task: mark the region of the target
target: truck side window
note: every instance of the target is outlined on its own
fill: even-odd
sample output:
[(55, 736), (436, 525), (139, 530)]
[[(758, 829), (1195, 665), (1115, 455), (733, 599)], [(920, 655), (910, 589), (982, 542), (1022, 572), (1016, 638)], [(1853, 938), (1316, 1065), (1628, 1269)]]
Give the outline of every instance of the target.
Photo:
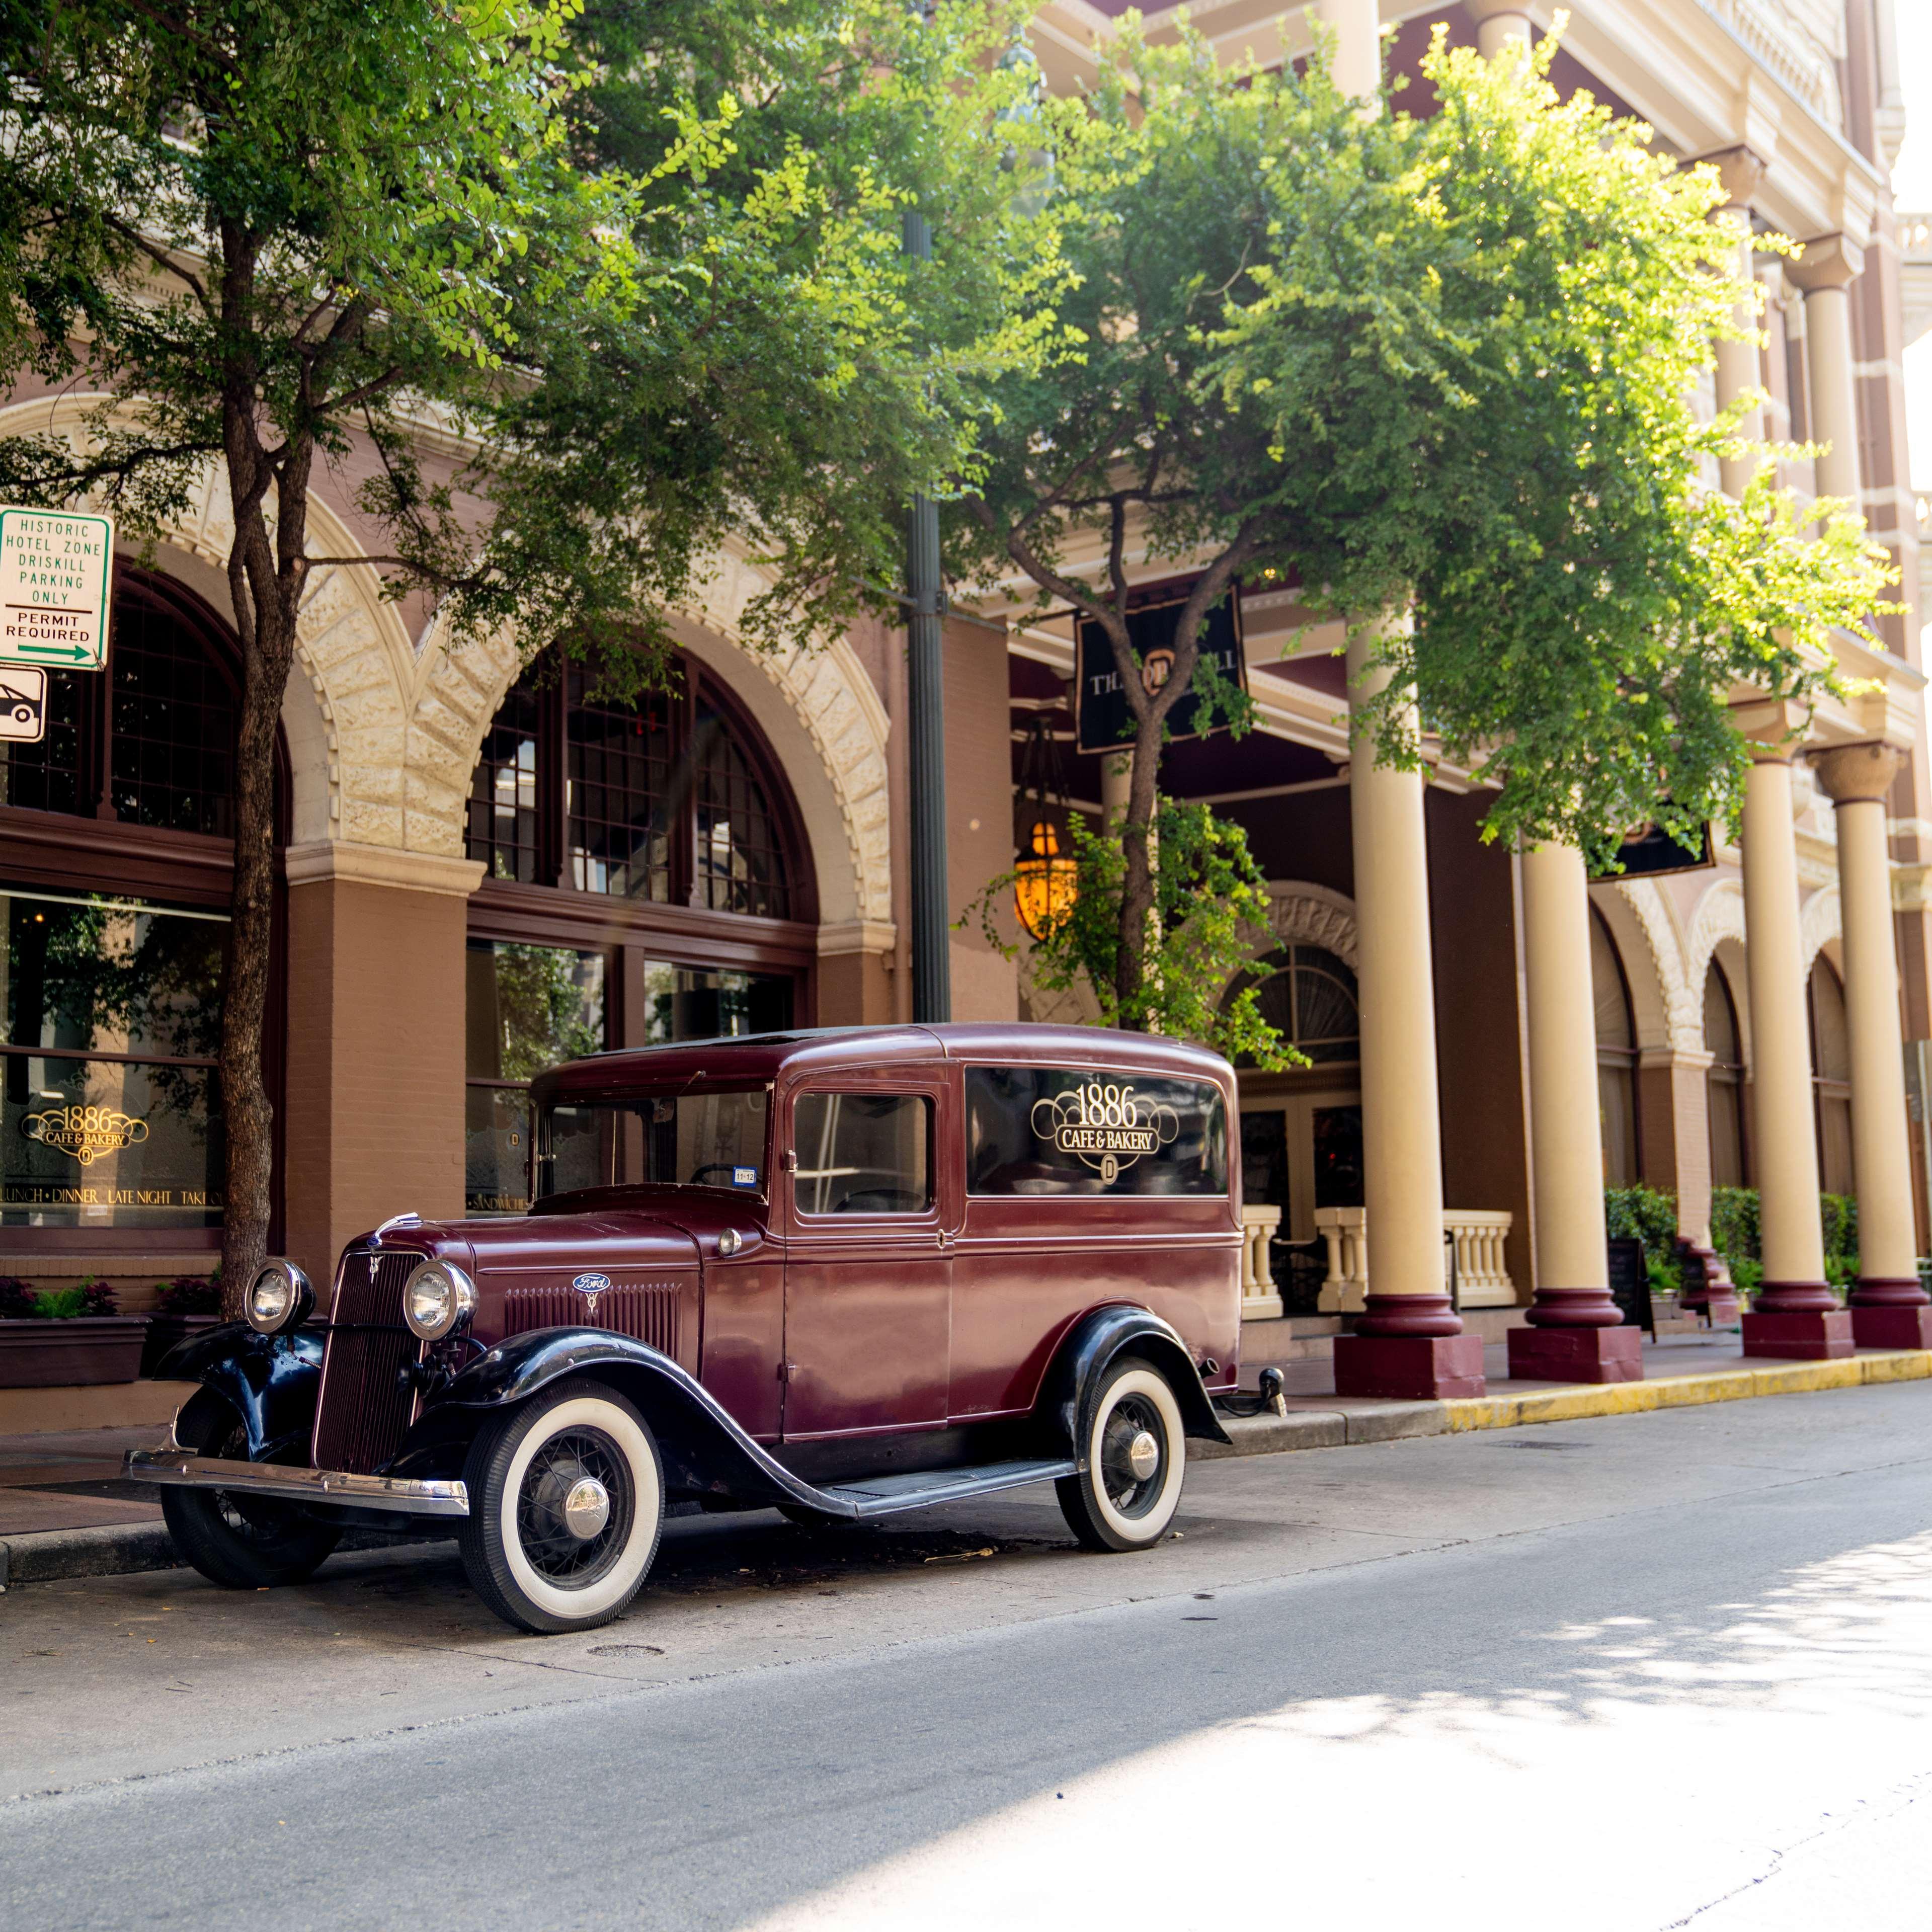
[(968, 1192), (974, 1196), (1099, 1195), (1226, 1196), (1228, 1188), (1228, 1125), (1222, 1090), (1210, 1083), (1157, 1076), (1030, 1066), (970, 1066), (965, 1072)]
[(928, 1096), (815, 1090), (800, 1096), (793, 1114), (798, 1211), (806, 1214), (924, 1213), (933, 1200), (931, 1159), (932, 1102)]

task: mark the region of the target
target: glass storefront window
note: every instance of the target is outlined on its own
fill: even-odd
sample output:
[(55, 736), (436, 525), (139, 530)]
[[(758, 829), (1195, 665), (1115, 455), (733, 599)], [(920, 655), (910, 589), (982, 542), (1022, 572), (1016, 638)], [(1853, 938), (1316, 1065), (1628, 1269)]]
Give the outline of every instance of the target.
[(518, 1214), (527, 1210), (530, 1142), (529, 1080), (546, 1067), (602, 1049), (605, 1043), (605, 956), (601, 952), (502, 941), (471, 940), (468, 949), (466, 997), (466, 1209), (470, 1214)]
[(0, 1088), (0, 1221), (14, 1226), (95, 1228), (212, 1226), (220, 1222), (224, 1154), (217, 1070), (227, 918), (224, 915), (164, 908), (133, 901), (0, 890), (0, 918), (5, 926), (4, 1088)]
[(644, 968), (649, 1044), (788, 1030), (792, 1024), (794, 982), (790, 976), (693, 968), (648, 960)]

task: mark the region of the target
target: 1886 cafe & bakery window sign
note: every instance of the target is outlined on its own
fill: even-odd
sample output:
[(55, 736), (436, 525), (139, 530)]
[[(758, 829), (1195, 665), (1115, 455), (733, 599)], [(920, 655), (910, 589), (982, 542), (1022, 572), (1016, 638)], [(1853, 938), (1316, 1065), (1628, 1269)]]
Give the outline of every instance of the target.
[(5, 934), (4, 1096), (0, 1098), (0, 1222), (13, 1227), (186, 1228), (219, 1225), (224, 1155), (216, 1064), (226, 919), (217, 913), (164, 908), (127, 899), (32, 893), (0, 890)]

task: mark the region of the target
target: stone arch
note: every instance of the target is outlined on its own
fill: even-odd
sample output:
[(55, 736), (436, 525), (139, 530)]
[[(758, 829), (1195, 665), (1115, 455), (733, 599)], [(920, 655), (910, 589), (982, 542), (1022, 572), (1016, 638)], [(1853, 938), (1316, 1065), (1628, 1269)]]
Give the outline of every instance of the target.
[(1336, 955), (1353, 971), (1358, 970), (1358, 932), (1354, 901), (1330, 889), (1310, 882), (1298, 881), (1269, 882), (1270, 932), (1279, 944), (1304, 944), (1319, 947)]
[(1802, 907), (1800, 917), (1800, 943), (1802, 969), (1808, 978), (1821, 952), (1828, 952), (1834, 969), (1842, 979), (1842, 968), (1837, 956), (1842, 933), (1841, 905), (1838, 887), (1834, 884), (1814, 892)]
[(1640, 1049), (1678, 1046), (1684, 1022), (1681, 946), (1667, 906), (1650, 880), (1620, 880), (1592, 888), (1591, 904), (1604, 920), (1624, 970)]
[[(886, 748), (890, 725), (884, 706), (852, 646), (842, 637), (772, 652), (746, 649), (735, 620), (763, 581), (749, 566), (728, 558), (715, 566), (702, 607), (674, 614), (671, 627), (679, 642), (744, 701), (776, 753), (799, 805), (812, 850), (822, 924), (887, 926), (892, 920), (890, 797)], [(422, 651), (423, 677), (408, 720), (408, 800), (418, 824), (434, 826), (446, 851), (460, 853), (465, 801), (484, 734), (522, 666), (520, 651), (507, 634), (455, 642), (440, 625), (433, 627)], [(883, 950), (890, 937), (882, 931), (867, 950)]]

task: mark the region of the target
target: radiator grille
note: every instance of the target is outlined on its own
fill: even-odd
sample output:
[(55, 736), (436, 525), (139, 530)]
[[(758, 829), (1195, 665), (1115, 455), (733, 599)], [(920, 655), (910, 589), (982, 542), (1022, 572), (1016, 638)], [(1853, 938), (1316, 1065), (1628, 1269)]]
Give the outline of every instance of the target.
[(505, 1336), (542, 1328), (569, 1326), (598, 1327), (630, 1336), (674, 1358), (677, 1354), (680, 1298), (676, 1288), (619, 1286), (601, 1294), (594, 1318), (588, 1312), (586, 1298), (570, 1288), (536, 1288), (511, 1289), (506, 1298)]
[(416, 1392), (399, 1382), (399, 1371), (419, 1358), (422, 1344), (401, 1323), (401, 1287), (423, 1257), (415, 1252), (356, 1253), (346, 1256), (332, 1315), (334, 1323), (396, 1324), (374, 1328), (332, 1328), (327, 1342), (320, 1400), (313, 1444), (314, 1467), (362, 1474), (374, 1473), (398, 1452), (413, 1412)]

